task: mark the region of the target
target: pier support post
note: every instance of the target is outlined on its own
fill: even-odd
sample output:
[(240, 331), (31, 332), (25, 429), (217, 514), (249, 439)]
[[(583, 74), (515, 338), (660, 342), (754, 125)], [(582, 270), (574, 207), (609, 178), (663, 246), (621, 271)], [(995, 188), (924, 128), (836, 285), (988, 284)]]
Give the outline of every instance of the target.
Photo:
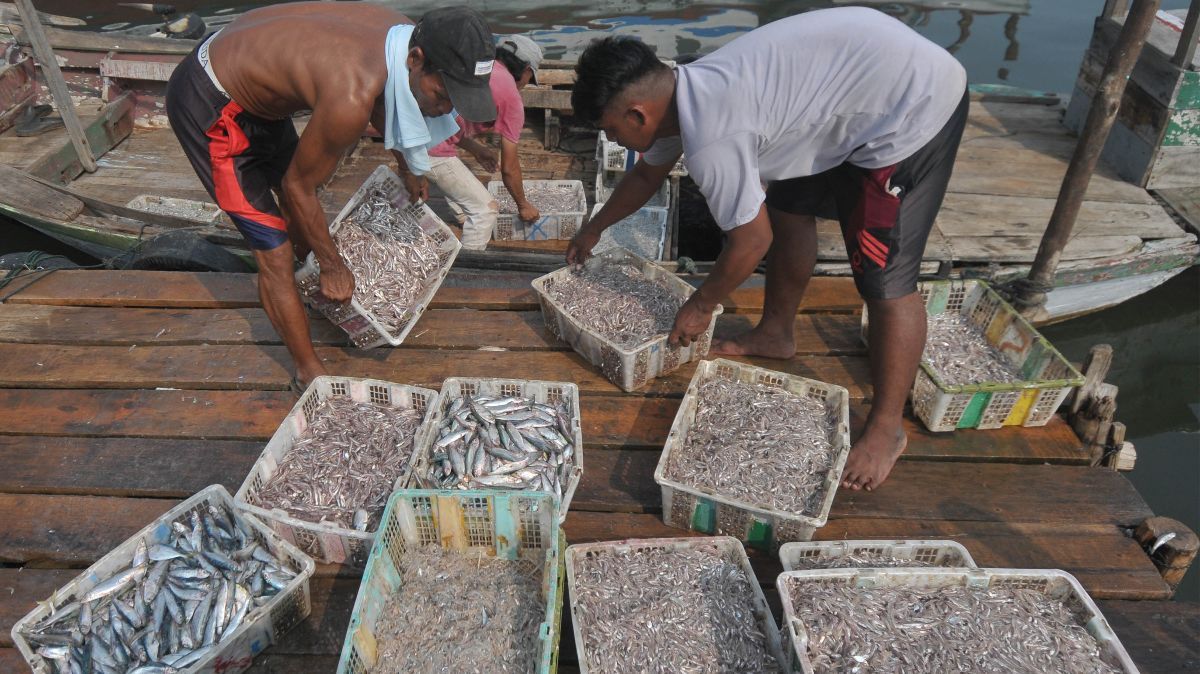
[(1200, 549), (1200, 540), (1194, 532), (1181, 522), (1167, 517), (1155, 516), (1145, 520), (1136, 529), (1134, 537), (1145, 550), (1173, 591), (1177, 588)]

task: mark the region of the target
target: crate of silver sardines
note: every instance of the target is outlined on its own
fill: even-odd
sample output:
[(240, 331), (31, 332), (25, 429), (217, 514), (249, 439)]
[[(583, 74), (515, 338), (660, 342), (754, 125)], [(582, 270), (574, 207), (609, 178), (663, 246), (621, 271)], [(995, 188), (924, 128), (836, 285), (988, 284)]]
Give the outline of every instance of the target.
[(237, 505), (271, 526), (275, 532), (322, 563), (344, 563), (361, 568), (365, 563), (390, 494), (407, 484), (418, 439), (431, 417), (436, 391), (379, 380), (324, 376), (314, 380), (279, 427), (235, 495)]
[(527, 672), (546, 674), (556, 671), (563, 596), (560, 532), (551, 495), (520, 492), (400, 490), (391, 497), (354, 606), (338, 666), (337, 674), (388, 674), (406, 672)]
[(341, 256), (355, 277), (355, 291), (351, 301), (344, 303), (329, 302), (320, 293), (320, 268), (314, 254), (310, 253), (305, 263), (295, 274), (295, 279), (304, 300), (345, 331), (354, 345), (366, 349), (387, 344), (400, 345), (430, 302), (447, 275), (462, 246), (452, 231), (426, 204), (412, 204), (400, 178), (384, 166), (379, 166), (352, 197), (330, 225), (329, 230)]
[(444, 381), (431, 418), (415, 458), (410, 486), (435, 489), (491, 489), (541, 491), (552, 495), (559, 510), (559, 522), (563, 522), (583, 471), (582, 444), (578, 389), (573, 383), (508, 379), (449, 378)]
[(697, 368), (672, 425), (654, 476), (662, 489), (663, 521), (670, 526), (732, 536), (752, 546), (771, 550), (788, 541), (806, 541), (826, 522), (849, 450), (848, 392), (842, 387), (723, 359), (701, 361)]
[(11, 632), (16, 646), (35, 674), (79, 672), (239, 672), (249, 668), (255, 656), (304, 619), (310, 612), (309, 580), (315, 568), (314, 561), (252, 517), (237, 512), (226, 489), (213, 484), (179, 504), (100, 559), (15, 624)]
[(838, 671), (901, 672), (943, 672), (960, 671), (1137, 673), (1136, 666), (1091, 598), (1071, 574), (1056, 570), (912, 568), (885, 569), (836, 569), (786, 572), (778, 576), (776, 584), (783, 608), (783, 629), (791, 643), (790, 663), (792, 670), (807, 673)]
[(515, 201), (502, 181), (491, 181), (486, 188), (499, 205), (499, 212), (494, 236), (496, 240), (526, 240), (571, 239), (580, 228), (587, 213), (587, 202), (583, 183), (578, 180), (525, 180), (522, 185), (527, 200), (540, 211), (540, 218), (535, 222), (525, 222), (520, 219)]
[[(1018, 312), (985, 283), (979, 280), (922, 282), (918, 285), (929, 317), (926, 344), (911, 396), (914, 413), (931, 431), (950, 431), (962, 428), (992, 429), (1010, 425), (1039, 426), (1047, 424), (1072, 389), (1082, 384), (1084, 377), (1036, 330)], [(867, 340), (869, 317), (865, 306), (862, 318), (862, 339)]]
[(618, 246), (590, 257), (580, 270), (568, 266), (535, 279), (533, 286), (538, 295), (543, 318), (549, 332), (568, 344), (591, 363), (600, 368), (608, 379), (625, 391), (632, 391), (688, 362), (702, 358), (709, 350), (716, 321), (724, 309), (718, 304), (706, 330), (687, 347), (669, 345), (668, 340), (678, 310), (696, 289), (665, 269)]
[(900, 567), (923, 568), (927, 567), (976, 568), (976, 564), (967, 550), (958, 542), (947, 540), (837, 540), (824, 541), (789, 542), (780, 546), (779, 555), (784, 571), (842, 568), (893, 568)]

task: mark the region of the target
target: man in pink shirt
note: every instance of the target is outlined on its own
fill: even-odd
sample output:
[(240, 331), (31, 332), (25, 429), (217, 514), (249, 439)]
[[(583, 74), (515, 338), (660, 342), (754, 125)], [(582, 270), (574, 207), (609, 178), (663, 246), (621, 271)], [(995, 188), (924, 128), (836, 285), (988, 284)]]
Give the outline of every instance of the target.
[(496, 63), (504, 68), (494, 67), (490, 77), (490, 88), (497, 110), (495, 122), (473, 123), (459, 118), (461, 131), (429, 151), (432, 166), (427, 178), (444, 192), (451, 207), (461, 217), (463, 230), (462, 244), (465, 249), (483, 250), (490, 239), (498, 217), (498, 205), (486, 188), (457, 156), (457, 148), (470, 152), (486, 170), (494, 172), (498, 168), (495, 153), (488, 147), (474, 140), (473, 136), (492, 130), (500, 136), (500, 156), (499, 167), (503, 182), (518, 206), (518, 217), (527, 222), (539, 220), (541, 214), (525, 197), (521, 170), (518, 157), (518, 143), (525, 119), (524, 109), (519, 90), (531, 81), (536, 82), (536, 73), (542, 59), (542, 51), (534, 41), (523, 35), (512, 35), (500, 39), (496, 49)]

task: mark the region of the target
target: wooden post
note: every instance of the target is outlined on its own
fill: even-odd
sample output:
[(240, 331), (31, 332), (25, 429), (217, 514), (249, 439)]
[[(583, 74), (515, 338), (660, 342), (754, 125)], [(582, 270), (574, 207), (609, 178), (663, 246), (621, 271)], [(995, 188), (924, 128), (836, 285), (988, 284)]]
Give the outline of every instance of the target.
[(25, 31), (46, 78), (48, 85), (81, 164), (89, 172), (94, 172), (97, 168), (95, 159), (76, 111), (64, 78), (36, 11), (31, 0), (15, 0)]
[(1075, 392), (1069, 407), (1071, 425), (1087, 452), (1092, 465), (1099, 465), (1104, 457), (1115, 415), (1117, 387), (1103, 382), (1112, 364), (1113, 352), (1111, 345), (1099, 344), (1090, 349), (1082, 368), (1085, 378), (1084, 382)]
[(1200, 548), (1200, 540), (1192, 530), (1180, 522), (1171, 518), (1154, 516), (1144, 521), (1135, 530), (1134, 537), (1150, 557), (1169, 586), (1175, 590), (1182, 580)]
[(1172, 63), (1182, 69), (1188, 68), (1194, 57), (1197, 46), (1197, 41), (1200, 36), (1200, 0), (1192, 0), (1189, 9), (1175, 54), (1172, 59)]
[(1047, 292), (1053, 288), (1055, 273), (1064, 247), (1069, 240), (1088, 185), (1119, 109), (1128, 78), (1139, 56), (1159, 5), (1159, 0), (1134, 0), (1132, 9), (1126, 18), (1116, 44), (1111, 52), (1083, 129), (1061, 187), (1055, 207), (1026, 282), (1020, 286), (1014, 301), (1026, 316), (1034, 317), (1044, 309)]

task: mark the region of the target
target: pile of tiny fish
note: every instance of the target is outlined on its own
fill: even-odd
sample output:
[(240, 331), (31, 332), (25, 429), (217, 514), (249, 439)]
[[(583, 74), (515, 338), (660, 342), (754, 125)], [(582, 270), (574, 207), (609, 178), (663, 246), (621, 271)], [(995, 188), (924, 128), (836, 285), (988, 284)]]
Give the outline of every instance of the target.
[(1061, 600), (1050, 599), (1037, 591), (1022, 589), (985, 590), (954, 587), (934, 589), (889, 588), (857, 589), (844, 582), (792, 582), (789, 591), (797, 617), (803, 622), (809, 641), (808, 654), (815, 672), (986, 672), (1005, 673), (1022, 672), (1105, 673), (1122, 671), (1102, 660), (1099, 643)]
[(394, 674), (414, 672), (535, 673), (539, 656), (538, 628), (544, 619), (545, 605), (541, 597), (542, 569), (527, 560), (510, 561), (482, 555), (475, 557), (446, 551), (436, 546), (412, 547), (396, 559), (400, 580), (398, 591), (388, 598), (373, 629), (378, 658), (373, 674)]
[(577, 644), (590, 672), (621, 674), (629, 672), (750, 673), (782, 671), (771, 651), (755, 611), (753, 579), (738, 565), (726, 560), (715, 546), (700, 544), (693, 547), (671, 550), (646, 549), (584, 555), (575, 562), (571, 598), (583, 643)]
[(275, 472), (261, 488), (249, 495), (250, 502), (267, 509), (280, 508), (297, 518), (312, 522), (327, 521), (343, 528), (364, 531), (376, 529), (395, 481), (408, 467), (416, 432), (422, 420), (421, 414), (412, 408), (388, 406), (356, 401), (344, 396), (332, 396), (325, 399), (314, 411), (307, 427), (280, 461)]
[(836, 556), (827, 556), (805, 557), (794, 560), (792, 564), (792, 569), (797, 571), (819, 569), (852, 568), (886, 568), (909, 567), (913, 568), (961, 566), (960, 560), (954, 555), (946, 555), (940, 564), (928, 560), (910, 559), (903, 559), (883, 554), (866, 551), (860, 551), (851, 554)]
[(982, 331), (968, 322), (962, 314), (957, 312), (944, 312), (928, 316), (928, 333), (923, 359), (947, 386), (958, 386), (985, 383), (1014, 383), (1022, 380), (1020, 372), (1000, 351), (988, 343)]
[(145, 540), (139, 541), (129, 567), (108, 578), (22, 634), (51, 665), (54, 671), (62, 674), (79, 672), (158, 674), (179, 671), (218, 651), (218, 645), (245, 623), (254, 619), (254, 613), (292, 581), (298, 572), (271, 552), (253, 529), (225, 509), (208, 503), (172, 524), (169, 542), (148, 547)]
[(459, 396), (451, 400), (437, 429), (430, 453), (429, 469), (425, 477), (432, 488), (458, 488), (462, 489), (495, 488), (545, 491), (561, 499), (577, 453), (570, 424), (571, 413), (564, 401), (552, 406), (523, 397)]
[(687, 299), (663, 282), (646, 277), (636, 265), (611, 262), (604, 264), (591, 263), (583, 266), (581, 271), (562, 275), (546, 285), (546, 292), (565, 312), (589, 330), (597, 333), (626, 349), (633, 349), (656, 337), (670, 333), (674, 324), (675, 315)]
[(376, 320), (394, 334), (404, 326), (408, 314), (440, 269), (438, 243), (419, 226), (419, 218), (408, 208), (397, 208), (381, 190), (374, 190), (343, 223), (333, 237), (339, 252), (355, 279), (354, 299)]
[(716, 378), (703, 383), (698, 390), (695, 418), (681, 446), (673, 450), (664, 476), (683, 485), (712, 491), (725, 497), (782, 512), (818, 516), (826, 490), (825, 481), (834, 464), (835, 456), (831, 442), (831, 423), (823, 402), (786, 391), (782, 388)]
[[(524, 182), (523, 187), (526, 199), (544, 216), (554, 214), (575, 213), (580, 211), (579, 185), (552, 184), (541, 182)], [(498, 190), (499, 212), (503, 214), (515, 214), (519, 211), (515, 202), (507, 189)]]

